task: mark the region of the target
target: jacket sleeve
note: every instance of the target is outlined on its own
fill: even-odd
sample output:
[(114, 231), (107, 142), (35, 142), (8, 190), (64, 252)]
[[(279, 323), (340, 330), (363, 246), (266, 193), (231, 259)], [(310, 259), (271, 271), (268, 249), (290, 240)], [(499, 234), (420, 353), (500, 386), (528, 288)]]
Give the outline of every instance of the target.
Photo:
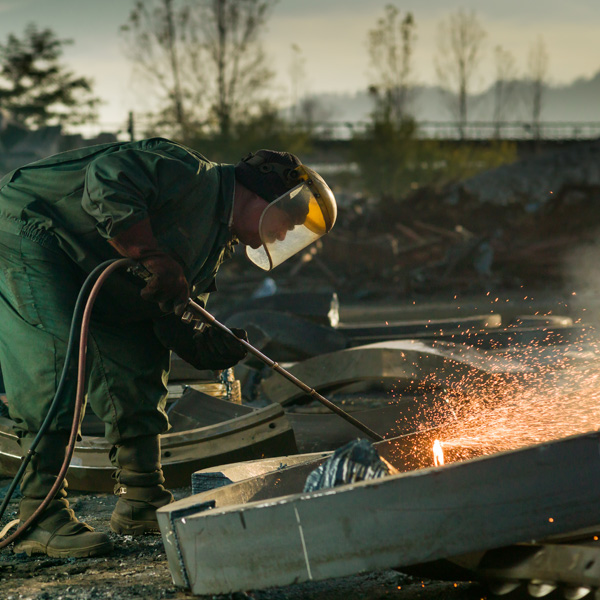
[(198, 171), (198, 161), (179, 149), (174, 153), (165, 141), (151, 149), (129, 148), (101, 156), (89, 164), (86, 173), (82, 202), (83, 209), (96, 220), (98, 233), (109, 240), (157, 210), (168, 200), (167, 195), (182, 193), (192, 184)]

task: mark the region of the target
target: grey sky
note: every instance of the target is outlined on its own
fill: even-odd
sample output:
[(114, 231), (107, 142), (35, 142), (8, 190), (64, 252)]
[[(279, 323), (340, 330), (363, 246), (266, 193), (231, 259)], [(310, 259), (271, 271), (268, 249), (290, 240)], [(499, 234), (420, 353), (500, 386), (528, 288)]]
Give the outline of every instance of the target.
[[(433, 60), (437, 51), (436, 38), (439, 23), (460, 8), (474, 10), (487, 33), (488, 56), (481, 69), (481, 85), (489, 83), (493, 76), (491, 49), (498, 44), (512, 52), (521, 71), (525, 70), (529, 47), (538, 36), (543, 36), (549, 55), (549, 79), (554, 84), (569, 83), (579, 77), (591, 77), (600, 70), (600, 0), (461, 0), (406, 0), (395, 3), (402, 12), (412, 11), (416, 22), (417, 38), (414, 57), (416, 78), (421, 83), (435, 83)], [(367, 31), (373, 27), (389, 0), (281, 0), (275, 7), (264, 39), (267, 52), (278, 75), (278, 94), (284, 98), (289, 88), (289, 71), (292, 44), (298, 44), (305, 58), (308, 77), (306, 88), (309, 92), (363, 90), (368, 84), (368, 57), (366, 49)], [(144, 95), (132, 85), (130, 65), (120, 50), (118, 28), (125, 22), (133, 2), (129, 0), (0, 0), (0, 39), (5, 40), (9, 32), (21, 33), (27, 23), (34, 22), (41, 27), (50, 27), (62, 38), (72, 38), (75, 42), (66, 52), (65, 60), (74, 71), (94, 78), (97, 92), (106, 102), (100, 115), (105, 124), (123, 122), (130, 109), (143, 110)]]

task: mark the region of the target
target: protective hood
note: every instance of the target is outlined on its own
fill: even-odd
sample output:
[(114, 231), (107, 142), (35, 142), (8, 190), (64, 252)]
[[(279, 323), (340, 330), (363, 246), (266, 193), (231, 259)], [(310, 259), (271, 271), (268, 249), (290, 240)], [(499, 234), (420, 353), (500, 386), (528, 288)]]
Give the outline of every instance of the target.
[(333, 227), (338, 212), (333, 193), (322, 178), (314, 171), (304, 166), (295, 169), (299, 183), (268, 205), (262, 213), (259, 223), (259, 233), (262, 244), (257, 250), (247, 246), (246, 251), (248, 258), (261, 269), (269, 271), (324, 235)]

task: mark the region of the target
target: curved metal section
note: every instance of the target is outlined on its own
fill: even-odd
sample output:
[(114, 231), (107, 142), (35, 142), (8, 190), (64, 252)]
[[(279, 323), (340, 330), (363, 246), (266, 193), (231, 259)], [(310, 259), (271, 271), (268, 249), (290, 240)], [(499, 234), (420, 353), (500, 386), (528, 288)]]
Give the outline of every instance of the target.
[[(520, 363), (496, 356), (490, 356), (473, 348), (442, 341), (397, 340), (370, 344), (314, 357), (290, 366), (289, 372), (317, 390), (332, 390), (362, 381), (389, 379), (395, 380), (399, 389), (403, 387), (413, 387), (423, 382), (443, 386), (463, 380), (467, 376), (477, 374), (477, 381), (481, 382), (487, 377), (509, 374), (517, 374), (529, 370)], [(289, 382), (272, 375), (261, 382), (262, 393), (271, 401), (286, 405), (303, 396), (303, 392)]]
[[(196, 470), (225, 463), (295, 453), (297, 449), (293, 432), (280, 404), (273, 404), (224, 421), (220, 423), (161, 435), (162, 464), (167, 486), (178, 487), (190, 485), (191, 475)], [(103, 437), (85, 437), (77, 443), (67, 476), (70, 489), (111, 492), (114, 486), (111, 476), (114, 469), (110, 463), (108, 456), (111, 446)], [(12, 430), (12, 420), (0, 418), (0, 472), (7, 476), (15, 475), (21, 460), (21, 454), (16, 437)]]

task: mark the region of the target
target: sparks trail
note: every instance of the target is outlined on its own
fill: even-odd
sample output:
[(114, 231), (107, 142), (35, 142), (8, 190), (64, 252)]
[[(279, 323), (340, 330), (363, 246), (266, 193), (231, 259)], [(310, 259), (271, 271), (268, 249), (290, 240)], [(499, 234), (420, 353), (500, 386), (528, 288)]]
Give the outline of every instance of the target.
[[(517, 386), (507, 386), (504, 399), (500, 398), (490, 404), (478, 404), (479, 409), (445, 428), (442, 446), (444, 450), (454, 449), (458, 459), (462, 448), (468, 454), (483, 455), (517, 448), (596, 430), (600, 427), (598, 412), (600, 408), (600, 373), (564, 372), (570, 379), (563, 387), (559, 377), (553, 384), (530, 385), (521, 389)], [(567, 387), (574, 387), (573, 377), (580, 378), (578, 390), (565, 391)]]
[[(600, 429), (600, 370), (597, 362), (598, 358), (597, 341), (573, 345), (513, 347), (488, 355), (491, 362), (517, 356), (524, 367), (522, 372), (492, 375), (474, 370), (435, 395), (443, 396), (444, 403), (424, 402), (421, 411), (422, 431), (433, 423), (441, 425), (434, 449), (429, 446), (431, 464), (441, 464), (518, 448)], [(435, 373), (420, 384), (432, 395), (432, 382), (438, 377)], [(413, 454), (422, 456), (423, 448), (415, 448)], [(454, 419), (450, 419), (446, 407), (452, 407)]]

